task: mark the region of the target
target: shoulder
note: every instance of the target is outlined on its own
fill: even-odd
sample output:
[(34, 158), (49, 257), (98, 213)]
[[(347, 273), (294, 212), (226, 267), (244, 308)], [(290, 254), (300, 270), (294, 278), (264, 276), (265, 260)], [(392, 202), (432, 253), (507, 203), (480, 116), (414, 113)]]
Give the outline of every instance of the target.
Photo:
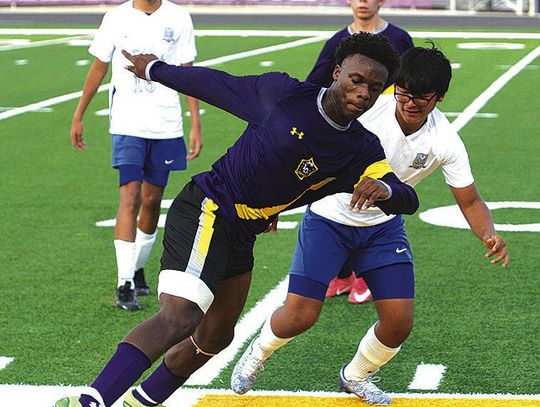
[(349, 27), (347, 26), (341, 30), (336, 32), (327, 42), (327, 44), (333, 44), (338, 45), (341, 41), (342, 39), (350, 36)]
[(436, 107), (429, 116), (430, 124), (432, 130), (435, 134), (434, 140), (436, 140), (434, 147), (437, 150), (442, 154), (447, 153), (453, 154), (464, 150), (464, 144), (459, 135), (443, 113)]
[(391, 23), (388, 23), (386, 30), (400, 36), (407, 38), (411, 38), (410, 34), (405, 30)]

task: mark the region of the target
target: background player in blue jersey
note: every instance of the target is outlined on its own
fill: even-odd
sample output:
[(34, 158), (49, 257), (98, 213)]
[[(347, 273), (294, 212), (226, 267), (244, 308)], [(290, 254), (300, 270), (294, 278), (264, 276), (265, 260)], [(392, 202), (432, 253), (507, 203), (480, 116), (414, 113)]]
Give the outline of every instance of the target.
[[(409, 34), (404, 30), (384, 20), (379, 14), (379, 10), (385, 0), (347, 0), (353, 12), (353, 22), (343, 29), (339, 31), (325, 43), (315, 64), (312, 70), (305, 80), (326, 87), (332, 86), (333, 78), (332, 76), (335, 65), (335, 53), (342, 39), (349, 37), (354, 33), (363, 32), (368, 32), (374, 34), (379, 34), (387, 37), (394, 50), (400, 55), (406, 50), (413, 46), (413, 42)], [(386, 82), (386, 87), (392, 84), (391, 77)]]
[(283, 73), (238, 77), (210, 68), (173, 66), (160, 61), (153, 55), (125, 56), (134, 64), (127, 69), (149, 81), (155, 81), (219, 107), (248, 122), (246, 129), (234, 145), (204, 173), (196, 175), (177, 197), (168, 212), (159, 280), (160, 311), (130, 331), (119, 345), (116, 352), (85, 395), (58, 400), (57, 406), (88, 406), (92, 403), (110, 406), (165, 352), (164, 360), (151, 375), (127, 396), (126, 403), (133, 407), (155, 405), (164, 401), (195, 371), (232, 341), (235, 325), (244, 305), (250, 283), (253, 264), (253, 247), (257, 234), (265, 231), (281, 211), (308, 203), (339, 191), (354, 191), (350, 204), (352, 209), (375, 205), (386, 213), (413, 213), (418, 207), (417, 196), (411, 187), (402, 183), (391, 171), (377, 137), (363, 128), (356, 119), (372, 106), (384, 88), (384, 84), (398, 66), (398, 57), (385, 37), (358, 33), (344, 41), (338, 51), (333, 85), (328, 89), (294, 79)]
[[(373, 294), (379, 319), (362, 338), (357, 353), (349, 363), (341, 369), (339, 381), (342, 390), (356, 394), (369, 404), (386, 405), (392, 400), (371, 381), (373, 374), (396, 355), (412, 329), (414, 305), (414, 279), (412, 253), (401, 216), (387, 215), (375, 207), (355, 212), (348, 210), (349, 194), (341, 193), (326, 197), (310, 205), (303, 218), (290, 272), (289, 290), (284, 306), (275, 311), (265, 323), (259, 336), (252, 342), (238, 362), (232, 374), (232, 388), (239, 393), (245, 393), (252, 387), (258, 375), (273, 352), (313, 325), (321, 312), (324, 299), (324, 288), (346, 262), (356, 272), (365, 277)], [(447, 91), (451, 77), (450, 63), (439, 50), (417, 47), (408, 50), (402, 55), (400, 67), (395, 77), (396, 89), (394, 95), (382, 95), (371, 109), (358, 118), (360, 122), (379, 137), (394, 171), (408, 185), (414, 186), (440, 166), (446, 181), (472, 230), (488, 249), (485, 256), (504, 267), (510, 262), (505, 240), (496, 233), (490, 212), (476, 190), (465, 146), (446, 118), (436, 107)]]
[[(306, 81), (329, 87), (333, 81), (332, 75), (335, 64), (335, 52), (341, 40), (357, 32), (369, 32), (386, 36), (396, 52), (401, 55), (405, 51), (413, 46), (413, 42), (409, 34), (404, 30), (384, 20), (379, 13), (380, 7), (384, 4), (384, 0), (348, 0), (353, 13), (353, 22), (343, 29), (339, 31), (325, 43), (315, 64)], [(348, 294), (348, 301), (354, 304), (365, 303), (371, 299), (371, 294), (363, 278), (355, 276), (347, 265), (344, 270), (330, 282), (327, 292), (325, 297), (333, 297), (339, 295)], [(384, 93), (393, 93), (392, 81), (389, 79), (385, 85), (387, 88)]]

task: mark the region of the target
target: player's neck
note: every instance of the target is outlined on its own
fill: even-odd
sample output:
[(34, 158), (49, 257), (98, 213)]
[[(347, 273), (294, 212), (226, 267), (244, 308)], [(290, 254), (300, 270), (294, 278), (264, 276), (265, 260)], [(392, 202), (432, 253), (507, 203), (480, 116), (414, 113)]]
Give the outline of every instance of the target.
[(333, 87), (328, 88), (323, 96), (322, 103), (322, 108), (325, 114), (335, 123), (341, 126), (346, 126), (355, 118), (349, 118), (340, 113), (339, 104), (336, 99), (334, 92)]
[(154, 12), (161, 6), (162, 2), (161, 0), (133, 0), (133, 7), (136, 9), (141, 11), (145, 13), (152, 13)]
[(355, 18), (353, 22), (350, 26), (353, 32), (357, 33), (358, 32), (368, 32), (372, 33), (374, 32), (378, 32), (385, 28), (388, 23), (378, 15), (377, 15), (370, 19), (363, 19)]

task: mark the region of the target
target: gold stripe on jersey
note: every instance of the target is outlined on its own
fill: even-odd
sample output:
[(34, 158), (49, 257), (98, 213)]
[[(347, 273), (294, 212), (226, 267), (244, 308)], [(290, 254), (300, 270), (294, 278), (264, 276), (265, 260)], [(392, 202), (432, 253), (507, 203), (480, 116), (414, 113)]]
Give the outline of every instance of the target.
[(392, 85), (388, 86), (382, 93), (383, 94), (393, 94), (394, 92), (395, 87), (393, 83)]
[(286, 204), (283, 204), (270, 207), (260, 208), (252, 208), (245, 204), (235, 204), (236, 211), (239, 218), (246, 220), (269, 219), (269, 217), (279, 213), (299, 200), (303, 195), (309, 191), (314, 191), (319, 189), (336, 179), (335, 177), (329, 177), (316, 184), (312, 185), (300, 195), (292, 201)]
[(201, 209), (201, 214), (199, 218), (199, 224), (194, 241), (191, 254), (185, 271), (196, 276), (200, 276), (205, 263), (214, 229), (213, 227), (216, 217), (215, 212), (219, 207), (211, 199), (207, 198), (202, 202)]
[(386, 159), (370, 164), (361, 176), (357, 184), (355, 184), (355, 188), (361, 182), (363, 178), (368, 177), (375, 179), (380, 179), (385, 175), (394, 172)]

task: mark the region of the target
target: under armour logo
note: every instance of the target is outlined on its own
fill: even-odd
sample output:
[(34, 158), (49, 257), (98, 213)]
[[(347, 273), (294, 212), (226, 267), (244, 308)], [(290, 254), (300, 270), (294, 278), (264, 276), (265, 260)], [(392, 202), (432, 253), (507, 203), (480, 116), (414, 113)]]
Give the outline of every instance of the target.
[(296, 127), (293, 127), (291, 131), (290, 130), (291, 135), (297, 136), (300, 141), (303, 138), (304, 134), (303, 132), (299, 132)]

